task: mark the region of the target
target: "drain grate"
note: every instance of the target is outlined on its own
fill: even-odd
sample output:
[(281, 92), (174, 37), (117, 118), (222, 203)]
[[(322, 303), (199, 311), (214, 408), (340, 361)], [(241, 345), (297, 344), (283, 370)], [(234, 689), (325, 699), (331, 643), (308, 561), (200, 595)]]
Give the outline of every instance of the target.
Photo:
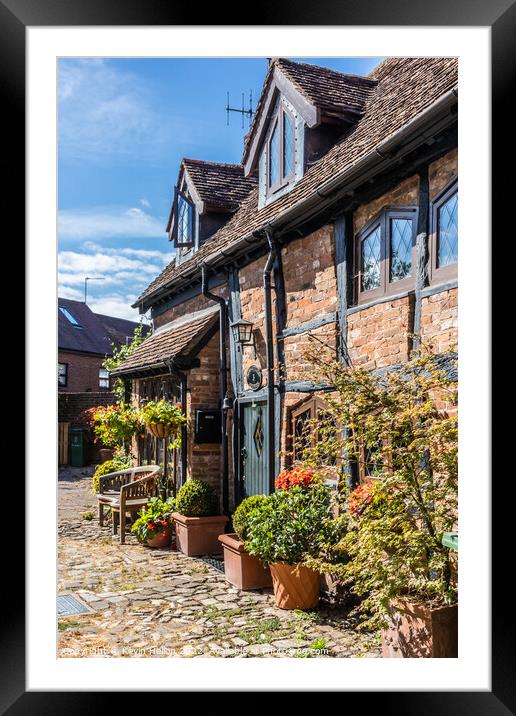
[(213, 556), (204, 556), (199, 559), (203, 562), (213, 567), (219, 571), (224, 572), (224, 561), (223, 557)]
[(70, 594), (57, 596), (57, 611), (58, 617), (90, 613), (93, 611), (87, 604), (77, 597)]

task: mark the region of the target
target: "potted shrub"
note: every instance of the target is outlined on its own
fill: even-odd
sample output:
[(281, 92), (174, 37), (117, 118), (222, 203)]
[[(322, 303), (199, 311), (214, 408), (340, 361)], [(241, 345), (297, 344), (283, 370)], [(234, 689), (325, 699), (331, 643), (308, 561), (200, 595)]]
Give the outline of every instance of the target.
[(148, 430), (157, 438), (174, 438), (170, 447), (180, 447), (180, 430), (182, 425), (186, 423), (186, 418), (178, 405), (173, 404), (163, 399), (156, 401), (149, 401), (140, 408), (141, 417)]
[(209, 484), (197, 479), (190, 479), (179, 489), (175, 502), (175, 511), (173, 517), (175, 527), (177, 548), (187, 556), (196, 556), (220, 553), (221, 547), (218, 537), (223, 532), (229, 518), (219, 514), (217, 494)]
[(244, 542), (248, 537), (248, 528), (249, 516), (253, 509), (258, 508), (267, 498), (262, 495), (255, 495), (244, 499), (234, 512), (232, 520), (234, 532), (220, 535), (218, 538), (223, 547), (224, 555), (224, 568), (226, 579), (232, 584), (242, 590), (250, 590), (269, 587), (273, 585), (269, 568), (263, 565), (257, 557), (248, 553), (245, 548)]
[(131, 532), (135, 533), (139, 541), (150, 547), (155, 548), (165, 547), (171, 544), (172, 536), (172, 522), (173, 502), (172, 498), (164, 501), (157, 497), (153, 497), (146, 507), (146, 509), (141, 511), (138, 518), (131, 527)]
[(337, 521), (332, 517), (331, 488), (321, 484), (315, 484), (309, 489), (295, 485), (286, 490), (278, 490), (250, 512), (248, 520), (248, 538), (245, 542), (245, 549), (270, 567), (277, 607), (287, 609), (306, 609), (316, 607), (319, 601), (320, 573), (306, 565), (307, 559), (319, 557), (329, 543), (337, 540)]
[(457, 527), (457, 388), (454, 355), (439, 356), (424, 347), (413, 353), (410, 360), (397, 369), (377, 374), (324, 361), (320, 353), (312, 356), (320, 377), (336, 386), (336, 392), (327, 399), (336, 424), (350, 426), (345, 435), (336, 429), (332, 440), (341, 441), (339, 451), (355, 460), (362, 472), (376, 477), (361, 485), (349, 495), (349, 517), (348, 530), (337, 550), (348, 555), (348, 561), (336, 570), (362, 600), (356, 611), (363, 619), (363, 626), (382, 629), (383, 655), (387, 657), (456, 657), (458, 652), (457, 625), (457, 583), (453, 568), (453, 557), (442, 541), (443, 534)]

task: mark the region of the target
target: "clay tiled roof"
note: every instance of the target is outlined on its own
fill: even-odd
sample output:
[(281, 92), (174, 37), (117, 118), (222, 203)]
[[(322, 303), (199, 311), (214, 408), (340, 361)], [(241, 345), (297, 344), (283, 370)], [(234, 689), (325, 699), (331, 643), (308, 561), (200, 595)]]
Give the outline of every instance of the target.
[(200, 197), (207, 205), (234, 211), (257, 185), (257, 177), (244, 177), (242, 165), (210, 162), (187, 158), (183, 158), (183, 164)]
[(131, 337), (139, 324), (128, 320), (94, 313), (86, 303), (59, 297), (57, 306), (65, 308), (75, 320), (79, 326), (72, 324), (62, 311), (58, 310), (58, 346), (60, 350), (66, 350), (104, 355), (113, 355), (112, 342), (121, 345), (125, 345), (127, 336)]
[(213, 310), (203, 311), (189, 321), (177, 321), (150, 336), (122, 362), (112, 374), (137, 372), (142, 369), (159, 368), (180, 357), (189, 358), (194, 356), (200, 343), (208, 331), (214, 327), (218, 320), (218, 307)]
[(177, 266), (169, 265), (147, 288), (135, 305), (191, 273), (211, 254), (219, 252), (238, 240), (251, 237), (253, 233), (303, 201), (316, 196), (317, 189), (325, 182), (343, 171), (352, 167), (380, 143), (391, 136), (447, 92), (457, 85), (457, 60), (453, 58), (393, 58), (384, 61), (371, 76), (379, 81), (367, 103), (364, 115), (352, 126), (347, 134), (338, 142), (316, 163), (307, 169), (304, 176), (288, 194), (258, 210), (257, 190), (253, 191), (226, 225), (220, 229), (188, 260)]

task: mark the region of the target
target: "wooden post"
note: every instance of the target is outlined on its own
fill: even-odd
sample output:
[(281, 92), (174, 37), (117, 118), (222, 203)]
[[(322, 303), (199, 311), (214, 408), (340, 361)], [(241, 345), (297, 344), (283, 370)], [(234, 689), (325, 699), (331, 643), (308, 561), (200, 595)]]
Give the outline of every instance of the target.
[[(336, 219), (334, 230), (336, 274), (337, 281), (338, 301), (339, 347), (339, 361), (346, 366), (350, 366), (350, 359), (347, 346), (347, 311), (352, 299), (352, 293), (353, 285), (352, 280), (353, 272), (352, 268), (353, 246), (353, 213), (349, 211)], [(344, 454), (342, 464), (342, 474), (347, 488), (351, 488), (357, 483), (356, 466), (353, 466)], [(345, 425), (342, 430), (342, 437), (345, 445), (349, 434), (349, 429)]]
[(416, 262), (415, 291), (412, 332), (413, 336), (412, 345), (412, 349), (419, 348), (421, 341), (421, 322), (422, 300), (422, 291), (428, 283), (428, 263), (429, 259), (428, 240), (429, 196), (428, 166), (426, 164), (419, 172), (419, 194), (418, 221), (416, 243)]

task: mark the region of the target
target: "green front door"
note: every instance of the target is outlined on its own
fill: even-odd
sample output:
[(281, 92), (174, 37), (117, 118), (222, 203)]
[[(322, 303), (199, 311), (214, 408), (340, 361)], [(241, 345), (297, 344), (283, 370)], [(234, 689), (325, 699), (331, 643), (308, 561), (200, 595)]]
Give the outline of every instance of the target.
[(267, 401), (244, 404), (242, 408), (241, 468), (243, 497), (260, 494), (269, 495), (268, 457), (267, 412)]

